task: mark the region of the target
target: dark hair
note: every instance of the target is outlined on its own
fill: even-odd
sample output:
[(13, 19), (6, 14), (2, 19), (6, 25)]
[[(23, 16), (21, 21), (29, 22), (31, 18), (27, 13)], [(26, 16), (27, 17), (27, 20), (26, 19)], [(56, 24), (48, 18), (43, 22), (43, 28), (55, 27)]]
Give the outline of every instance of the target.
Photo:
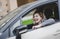
[(33, 16), (33, 18), (35, 14), (38, 13), (42, 18), (43, 20), (44, 16), (43, 12), (37, 10), (37, 11), (34, 12)]

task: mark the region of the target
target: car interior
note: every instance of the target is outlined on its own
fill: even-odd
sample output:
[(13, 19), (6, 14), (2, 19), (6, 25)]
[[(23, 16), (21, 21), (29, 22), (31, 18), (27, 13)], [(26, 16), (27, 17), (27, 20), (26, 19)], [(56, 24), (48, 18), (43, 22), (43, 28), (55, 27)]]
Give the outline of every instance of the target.
[[(37, 10), (42, 12), (46, 15), (45, 16), (47, 19), (52, 18), (57, 22), (59, 19), (59, 13), (58, 15), (59, 11), (58, 13), (58, 7), (57, 3), (53, 2), (55, 3), (44, 4), (46, 5), (39, 6), (34, 9), (30, 11), (26, 14), (22, 16), (22, 18), (27, 17), (30, 15), (32, 16), (34, 12), (33, 11), (37, 9)], [(27, 23), (26, 25), (28, 25)], [(32, 12), (32, 13), (31, 14), (31, 12)], [(32, 20), (32, 22), (33, 22), (33, 21)], [(25, 23), (26, 23), (26, 22), (25, 21)], [(22, 24), (23, 26), (23, 23)], [(30, 24), (31, 24), (31, 23), (30, 22)]]

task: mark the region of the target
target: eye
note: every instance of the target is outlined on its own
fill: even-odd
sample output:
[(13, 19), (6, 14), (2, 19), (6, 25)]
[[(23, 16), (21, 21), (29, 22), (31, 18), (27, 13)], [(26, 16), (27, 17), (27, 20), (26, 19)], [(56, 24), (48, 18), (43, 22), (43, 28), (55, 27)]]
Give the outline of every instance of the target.
[(36, 17), (38, 17), (37, 14)]

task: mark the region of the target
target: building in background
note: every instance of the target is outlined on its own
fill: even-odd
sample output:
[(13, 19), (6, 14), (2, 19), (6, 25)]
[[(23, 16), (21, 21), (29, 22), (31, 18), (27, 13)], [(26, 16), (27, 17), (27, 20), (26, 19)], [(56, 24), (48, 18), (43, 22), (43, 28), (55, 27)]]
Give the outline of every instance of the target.
[(18, 7), (24, 4), (29, 3), (37, 0), (17, 0)]
[(10, 12), (22, 5), (27, 3), (35, 1), (36, 0), (0, 0), (0, 20), (5, 16), (10, 13), (7, 12)]
[(17, 1), (15, 0), (0, 0), (0, 20), (5, 16), (9, 13), (7, 12), (9, 12), (17, 8)]

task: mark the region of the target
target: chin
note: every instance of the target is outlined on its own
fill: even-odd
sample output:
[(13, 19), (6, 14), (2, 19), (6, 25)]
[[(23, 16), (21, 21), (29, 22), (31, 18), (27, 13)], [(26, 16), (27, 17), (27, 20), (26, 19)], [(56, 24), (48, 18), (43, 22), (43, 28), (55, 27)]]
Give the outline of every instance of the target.
[(35, 21), (35, 23), (39, 23), (39, 21)]

